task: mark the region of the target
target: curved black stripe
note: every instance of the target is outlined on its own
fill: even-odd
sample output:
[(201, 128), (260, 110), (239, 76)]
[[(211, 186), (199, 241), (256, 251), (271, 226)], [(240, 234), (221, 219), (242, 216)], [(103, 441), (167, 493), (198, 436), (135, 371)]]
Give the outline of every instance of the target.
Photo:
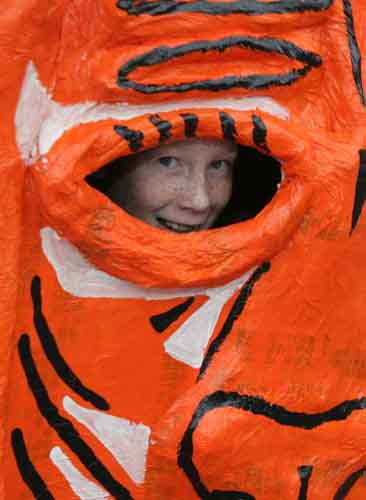
[(232, 141), (235, 140), (235, 136), (237, 136), (236, 126), (235, 125), (235, 121), (232, 117), (232, 116), (225, 112), (219, 112), (219, 117), (223, 134), (224, 138)]
[(266, 153), (270, 153), (267, 143), (267, 129), (265, 124), (261, 117), (256, 115), (252, 115), (253, 129), (253, 141), (256, 146)]
[(339, 421), (347, 419), (354, 411), (362, 410), (366, 410), (366, 397), (346, 401), (326, 411), (317, 413), (308, 413), (290, 411), (280, 405), (270, 403), (259, 397), (244, 395), (234, 392), (217, 391), (202, 399), (192, 419), (190, 426), (195, 429), (202, 417), (214, 409), (231, 407), (257, 415), (262, 415), (282, 425), (310, 430), (328, 422)]
[(198, 116), (192, 113), (182, 113), (180, 116), (183, 118), (185, 127), (185, 134), (187, 137), (191, 137), (195, 136), (198, 125)]
[(364, 475), (366, 471), (366, 470), (365, 466), (357, 471), (351, 474), (340, 487), (337, 491), (335, 495), (333, 500), (344, 500), (356, 482)]
[[(233, 36), (213, 41), (198, 41), (175, 46), (176, 47), (161, 46), (138, 56), (132, 58), (119, 70), (117, 83), (121, 88), (132, 89), (147, 94), (152, 94), (166, 92), (173, 92), (180, 93), (192, 90), (207, 90), (211, 91), (226, 90), (237, 87), (251, 89), (267, 88), (273, 86), (290, 85), (307, 74), (312, 69), (318, 67), (322, 64), (322, 59), (318, 54), (305, 50), (291, 42), (278, 38), (243, 36)], [(238, 47), (242, 49), (256, 50), (272, 54), (278, 54), (304, 64), (303, 68), (293, 69), (286, 73), (276, 74), (257, 74), (242, 76), (232, 75), (210, 80), (201, 80), (171, 85), (141, 84), (128, 79), (129, 74), (138, 68), (146, 66), (157, 66), (170, 60), (179, 58), (191, 53), (198, 52), (206, 53), (210, 51), (222, 52), (231, 47)]]
[(366, 105), (362, 79), (362, 72), (361, 68), (362, 64), (362, 60), (360, 51), (358, 43), (356, 37), (354, 26), (354, 20), (352, 10), (352, 6), (350, 0), (343, 0), (343, 8), (346, 20), (351, 61), (353, 74), (355, 83), (360, 97), (361, 102), (364, 106)]
[(183, 93), (194, 90), (213, 91), (212, 92), (229, 90), (233, 88), (243, 88), (251, 90), (260, 89), (267, 89), (271, 87), (277, 87), (290, 85), (306, 75), (313, 67), (306, 66), (301, 69), (292, 70), (287, 73), (272, 75), (252, 75), (245, 77), (230, 76), (212, 80), (204, 80), (176, 85), (169, 85), (139, 84), (126, 79), (120, 86), (128, 89), (132, 89), (138, 92), (148, 95), (170, 92), (175, 93)]
[(359, 150), (359, 156), (360, 162), (358, 175), (356, 183), (355, 195), (352, 216), (352, 222), (350, 234), (351, 235), (357, 225), (360, 216), (366, 199), (366, 150)]
[(121, 500), (133, 500), (127, 489), (115, 479), (104, 465), (97, 457), (93, 451), (80, 436), (71, 422), (59, 414), (58, 409), (49, 397), (47, 390), (41, 378), (37, 369), (32, 355), (29, 336), (24, 333), (19, 340), (18, 345), (19, 356), (26, 376), (29, 387), (34, 397), (36, 403), (41, 414), (62, 440), (75, 454), (92, 475), (112, 496)]
[[(280, 405), (270, 403), (260, 397), (241, 395), (235, 392), (216, 391), (202, 399), (196, 409), (180, 443), (178, 454), (178, 466), (183, 469), (195, 490), (202, 499), (210, 499), (209, 490), (203, 483), (196, 467), (193, 462), (193, 435), (203, 417), (210, 412), (219, 408), (234, 408), (257, 415), (261, 415), (282, 425), (310, 430), (330, 422), (346, 420), (354, 411), (366, 409), (366, 397), (346, 401), (326, 411), (322, 412), (309, 414), (301, 412), (293, 412)], [(358, 478), (350, 477), (338, 491), (338, 495), (348, 492)], [(309, 469), (299, 469), (300, 473), (309, 475)], [(342, 496), (335, 496), (334, 500), (342, 500)]]
[(208, 496), (209, 500), (255, 500), (255, 497), (247, 493), (238, 491), (227, 491), (215, 490)]
[(12, 431), (11, 438), (12, 447), (18, 468), (23, 480), (31, 491), (36, 499), (41, 500), (54, 500), (54, 497), (49, 490), (46, 484), (34, 466), (29, 456), (23, 436), (22, 431), (17, 428)]
[(90, 402), (93, 406), (101, 410), (108, 410), (110, 406), (106, 400), (90, 389), (83, 384), (64, 359), (60, 352), (55, 339), (49, 328), (47, 321), (42, 311), (41, 284), (40, 276), (35, 276), (32, 281), (31, 286), (31, 293), (34, 310), (33, 317), (35, 328), (41, 343), (42, 347), (47, 358), (58, 375), (63, 381), (67, 385), (82, 398), (86, 401)]
[(156, 127), (159, 133), (160, 137), (160, 142), (162, 142), (170, 138), (171, 136), (171, 130), (172, 126), (170, 122), (166, 120), (163, 120), (158, 114), (154, 114), (149, 117), (149, 121)]
[(130, 150), (136, 152), (143, 147), (143, 143), (142, 143), (144, 136), (143, 132), (136, 130), (132, 130), (125, 126), (117, 125), (113, 127), (115, 131), (128, 142)]
[(243, 287), (228, 315), (220, 332), (212, 342), (203, 361), (197, 380), (201, 379), (205, 373), (214, 356), (221, 346), (231, 331), (235, 322), (241, 314), (246, 304), (246, 303), (252, 292), (255, 284), (264, 273), (268, 272), (270, 268), (270, 262), (265, 262), (255, 271), (247, 283)]
[(298, 500), (307, 500), (307, 496), (309, 483), (313, 470), (313, 466), (306, 465), (304, 466), (300, 466), (298, 469), (298, 473), (300, 478), (300, 482), (301, 484), (299, 493)]
[(169, 46), (160, 46), (140, 55), (134, 57), (124, 64), (119, 71), (119, 77), (122, 81), (135, 69), (145, 66), (155, 66), (162, 63), (165, 63), (172, 59), (176, 59), (195, 52), (202, 52), (203, 54), (210, 51), (222, 52), (229, 48), (236, 47), (244, 49), (258, 50), (267, 53), (275, 53), (286, 57), (291, 60), (295, 60), (313, 67), (319, 67), (322, 62), (321, 57), (317, 54), (313, 52), (304, 50), (299, 46), (287, 40), (278, 38), (266, 37), (240, 36), (232, 36), (216, 40), (202, 40), (183, 44), (171, 47)]
[(179, 319), (180, 316), (192, 305), (194, 301), (194, 297), (191, 297), (182, 303), (165, 312), (151, 317), (150, 321), (155, 330), (159, 333), (163, 332), (174, 322)]
[(279, 0), (265, 3), (257, 0), (242, 0), (227, 2), (213, 2), (205, 0), (201, 0), (189, 2), (171, 0), (155, 1), (147, 1), (137, 2), (133, 0), (118, 0), (117, 7), (129, 14), (137, 16), (144, 14), (154, 16), (174, 13), (179, 12), (202, 13), (209, 15), (232, 14), (258, 15), (273, 14), (298, 13), (326, 10), (332, 5), (334, 0)]

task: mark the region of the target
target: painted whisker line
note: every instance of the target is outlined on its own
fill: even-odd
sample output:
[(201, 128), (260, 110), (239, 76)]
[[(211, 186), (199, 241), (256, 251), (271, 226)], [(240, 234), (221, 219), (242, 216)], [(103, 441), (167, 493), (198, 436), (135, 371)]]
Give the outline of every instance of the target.
[(22, 431), (19, 429), (14, 429), (11, 434), (11, 440), (12, 448), (18, 468), (23, 480), (33, 494), (35, 499), (42, 500), (56, 500), (49, 490), (45, 482), (36, 469), (29, 456)]
[(214, 356), (220, 349), (225, 340), (230, 333), (236, 320), (240, 317), (247, 302), (253, 290), (254, 285), (261, 277), (264, 273), (268, 272), (270, 268), (270, 262), (265, 262), (255, 271), (249, 281), (244, 285), (227, 317), (221, 330), (210, 345), (201, 367), (197, 380), (198, 381), (202, 378), (211, 363)]
[(71, 422), (60, 414), (56, 406), (49, 397), (48, 392), (41, 378), (34, 361), (31, 349), (30, 340), (28, 334), (23, 334), (20, 338), (18, 344), (18, 350), (21, 363), (30, 389), (41, 414), (50, 426), (57, 434), (62, 441), (72, 450), (94, 478), (115, 498), (122, 500), (132, 500), (130, 493), (124, 486), (115, 479), (89, 446), (81, 437)]
[(163, 333), (171, 324), (179, 319), (184, 312), (186, 312), (194, 302), (194, 297), (190, 297), (182, 303), (163, 313), (155, 315), (150, 318), (150, 322), (155, 330), (159, 333)]
[(46, 319), (42, 311), (41, 282), (39, 277), (35, 276), (32, 281), (31, 286), (31, 294), (33, 302), (34, 312), (33, 318), (34, 320), (34, 325), (42, 346), (48, 360), (56, 372), (66, 385), (70, 388), (86, 401), (91, 403), (95, 407), (101, 410), (108, 410), (110, 406), (106, 400), (85, 386), (73, 371), (62, 356), (58, 347), (54, 336), (50, 330)]

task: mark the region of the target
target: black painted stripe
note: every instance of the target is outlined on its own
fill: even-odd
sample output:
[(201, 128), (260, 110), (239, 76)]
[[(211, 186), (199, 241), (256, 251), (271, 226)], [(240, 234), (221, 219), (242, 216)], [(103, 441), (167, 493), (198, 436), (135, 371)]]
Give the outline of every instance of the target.
[(115, 131), (128, 142), (129, 147), (131, 151), (136, 152), (143, 147), (143, 142), (144, 135), (142, 131), (129, 129), (127, 126), (117, 125), (113, 127)]
[(255, 500), (255, 497), (247, 493), (238, 491), (227, 491), (215, 490), (208, 496), (209, 500)]
[(265, 3), (257, 0), (240, 0), (228, 2), (213, 2), (205, 0), (201, 0), (190, 2), (171, 0), (153, 1), (119, 0), (116, 6), (131, 15), (138, 16), (143, 14), (152, 16), (169, 14), (179, 12), (202, 13), (209, 15), (232, 14), (258, 15), (273, 14), (298, 13), (326, 10), (332, 5), (334, 0), (278, 0)]
[(313, 470), (313, 466), (306, 465), (298, 467), (298, 472), (300, 480), (300, 489), (299, 493), (298, 500), (308, 500), (308, 495), (307, 497), (308, 491), (309, 483)]
[(232, 329), (235, 322), (241, 314), (253, 290), (254, 286), (264, 273), (268, 272), (270, 268), (270, 263), (265, 262), (255, 271), (249, 280), (242, 288), (223, 325), (222, 329), (210, 345), (201, 367), (197, 380), (200, 380), (204, 375), (211, 362), (213, 357), (219, 350)]
[[(202, 499), (210, 499), (208, 488), (202, 481), (198, 470), (193, 462), (193, 435), (203, 417), (212, 411), (221, 408), (234, 408), (257, 415), (261, 415), (282, 425), (310, 430), (330, 422), (341, 421), (345, 420), (355, 411), (366, 409), (366, 397), (346, 401), (324, 412), (314, 413), (293, 412), (280, 405), (273, 404), (259, 397), (238, 394), (234, 392), (216, 391), (202, 399), (196, 409), (180, 443), (178, 454), (178, 465), (185, 473), (195, 490)], [(333, 500), (339, 500), (344, 499), (341, 495), (347, 493), (365, 469), (349, 477), (338, 491)]]
[(333, 500), (344, 500), (352, 489), (355, 483), (364, 475), (365, 475), (366, 470), (365, 466), (357, 471), (351, 474), (340, 487), (337, 491), (335, 495)]
[(29, 336), (23, 333), (18, 343), (18, 349), (19, 355), (29, 387), (34, 397), (36, 403), (41, 414), (52, 428), (54, 429), (60, 438), (75, 454), (96, 480), (115, 498), (122, 500), (133, 500), (127, 489), (115, 479), (104, 465), (97, 457), (93, 451), (81, 437), (71, 422), (59, 414), (58, 409), (49, 397), (47, 390), (41, 378), (37, 369), (32, 355)]
[[(233, 88), (259, 89), (268, 88), (272, 86), (282, 86), (291, 84), (303, 77), (314, 68), (321, 66), (322, 60), (318, 54), (305, 50), (291, 42), (283, 39), (267, 37), (234, 36), (212, 41), (203, 40), (184, 44), (173, 47), (161, 46), (133, 58), (126, 62), (119, 71), (117, 84), (122, 88), (131, 89), (146, 94), (153, 94), (167, 92), (181, 93), (193, 90), (206, 90), (210, 91), (227, 90)], [(141, 84), (127, 78), (131, 72), (140, 67), (158, 66), (170, 60), (179, 58), (191, 53), (198, 52), (204, 54), (211, 51), (222, 52), (231, 47), (255, 50), (271, 54), (278, 54), (304, 64), (303, 68), (293, 69), (286, 73), (274, 74), (231, 75), (211, 80), (201, 80), (171, 85), (167, 84)]]
[(33, 315), (34, 325), (46, 357), (58, 375), (63, 381), (68, 386), (84, 400), (91, 403), (94, 407), (103, 410), (107, 410), (111, 407), (106, 400), (90, 389), (86, 387), (64, 359), (58, 347), (54, 336), (49, 329), (48, 323), (42, 311), (41, 282), (40, 277), (36, 276), (32, 279), (31, 288), (31, 294), (33, 302), (34, 311)]
[(163, 313), (156, 315), (152, 316), (150, 319), (151, 324), (158, 333), (162, 333), (186, 311), (187, 311), (194, 301), (194, 297), (187, 298), (187, 300), (180, 304)]
[(217, 391), (202, 399), (196, 411), (191, 423), (194, 430), (203, 416), (214, 409), (231, 407), (252, 413), (256, 415), (262, 415), (282, 425), (310, 430), (328, 422), (341, 421), (346, 419), (355, 411), (362, 410), (366, 410), (366, 397), (346, 401), (324, 412), (314, 413), (293, 412), (288, 410), (282, 406), (270, 403), (262, 398), (253, 396), (241, 395), (235, 392)]
[(187, 137), (191, 137), (195, 136), (198, 125), (198, 117), (196, 114), (190, 113), (182, 113), (180, 116), (183, 118), (185, 127), (185, 134)]
[(224, 77), (219, 79), (211, 80), (203, 80), (176, 85), (166, 85), (140, 84), (126, 79), (118, 83), (119, 86), (128, 89), (132, 89), (143, 94), (149, 95), (169, 92), (174, 93), (185, 93), (193, 90), (214, 91), (225, 91), (234, 88), (243, 88), (251, 90), (262, 89), (268, 89), (272, 87), (278, 87), (290, 85), (294, 83), (298, 80), (306, 76), (309, 71), (313, 68), (308, 65), (301, 69), (294, 69), (286, 73), (275, 75), (253, 75), (241, 77), (233, 76)]
[(12, 431), (11, 437), (12, 449), (16, 460), (17, 466), (23, 480), (33, 494), (35, 499), (42, 500), (54, 500), (55, 497), (52, 495), (43, 479), (38, 472), (32, 462), (29, 456), (24, 439), (22, 431), (17, 428)]
[(347, 29), (348, 35), (348, 39), (351, 61), (354, 79), (361, 102), (365, 107), (365, 103), (366, 105), (363, 86), (362, 77), (362, 60), (360, 51), (354, 28), (354, 21), (351, 2), (350, 0), (343, 0), (343, 8), (346, 20)]
[(222, 132), (225, 139), (233, 141), (237, 135), (235, 121), (232, 116), (225, 112), (219, 112), (219, 117), (221, 125)]
[(366, 150), (359, 150), (359, 158), (360, 162), (358, 175), (356, 183), (355, 194), (352, 216), (352, 222), (350, 234), (351, 235), (357, 225), (360, 216), (362, 212), (363, 207), (366, 200)]
[(170, 122), (166, 120), (163, 120), (158, 114), (154, 114), (149, 117), (150, 122), (156, 127), (159, 133), (160, 137), (160, 142), (162, 142), (170, 138), (171, 136), (171, 130), (172, 126)]
[(253, 129), (253, 141), (256, 146), (263, 151), (267, 153), (270, 153), (267, 143), (267, 128), (262, 118), (256, 115), (252, 115)]

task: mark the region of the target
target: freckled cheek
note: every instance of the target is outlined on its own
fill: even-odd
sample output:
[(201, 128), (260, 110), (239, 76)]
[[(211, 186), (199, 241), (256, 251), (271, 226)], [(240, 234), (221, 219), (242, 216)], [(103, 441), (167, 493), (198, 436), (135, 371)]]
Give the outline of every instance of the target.
[(182, 190), (180, 183), (173, 179), (160, 178), (157, 176), (144, 183), (138, 191), (138, 200), (147, 208), (152, 209), (157, 209), (165, 205), (174, 201), (179, 195)]

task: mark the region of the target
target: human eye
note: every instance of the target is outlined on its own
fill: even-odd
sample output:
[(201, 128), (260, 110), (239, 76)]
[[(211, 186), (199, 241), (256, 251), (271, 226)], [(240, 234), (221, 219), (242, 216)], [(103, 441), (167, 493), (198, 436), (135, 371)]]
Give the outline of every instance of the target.
[(219, 172), (225, 173), (230, 171), (232, 166), (232, 162), (228, 160), (226, 160), (220, 159), (222, 160), (218, 160), (211, 162), (210, 167), (213, 170)]
[(177, 167), (179, 162), (177, 158), (172, 156), (165, 156), (163, 157), (159, 157), (158, 162), (163, 166), (171, 169)]

